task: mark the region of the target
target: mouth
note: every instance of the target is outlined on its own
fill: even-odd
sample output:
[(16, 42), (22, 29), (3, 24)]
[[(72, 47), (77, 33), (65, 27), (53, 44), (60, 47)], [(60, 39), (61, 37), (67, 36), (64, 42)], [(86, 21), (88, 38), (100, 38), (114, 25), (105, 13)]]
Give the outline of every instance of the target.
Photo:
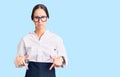
[(37, 26), (42, 26), (42, 24), (37, 24)]

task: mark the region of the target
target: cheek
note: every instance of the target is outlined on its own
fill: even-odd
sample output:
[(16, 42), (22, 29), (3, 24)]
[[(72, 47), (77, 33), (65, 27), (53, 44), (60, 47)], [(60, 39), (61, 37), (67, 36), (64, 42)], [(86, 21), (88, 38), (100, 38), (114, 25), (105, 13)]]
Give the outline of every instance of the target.
[(36, 24), (38, 23), (34, 22), (35, 27), (38, 25)]

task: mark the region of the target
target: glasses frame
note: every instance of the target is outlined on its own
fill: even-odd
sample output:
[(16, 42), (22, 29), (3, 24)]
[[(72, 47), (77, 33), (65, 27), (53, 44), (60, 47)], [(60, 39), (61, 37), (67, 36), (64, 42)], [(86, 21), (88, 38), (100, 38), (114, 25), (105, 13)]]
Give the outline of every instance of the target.
[[(39, 22), (41, 19), (42, 22), (46, 22), (47, 21), (47, 16), (43, 16), (39, 17), (40, 16), (35, 16), (33, 17), (34, 19), (33, 18), (34, 22)], [(46, 19), (44, 19), (45, 17)]]

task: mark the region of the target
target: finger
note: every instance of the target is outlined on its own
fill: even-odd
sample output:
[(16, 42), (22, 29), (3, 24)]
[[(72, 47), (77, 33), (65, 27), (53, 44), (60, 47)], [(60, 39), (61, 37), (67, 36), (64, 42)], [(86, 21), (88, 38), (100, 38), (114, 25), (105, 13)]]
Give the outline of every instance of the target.
[(24, 59), (23, 57), (22, 61), (24, 65), (26, 64)]
[(53, 63), (49, 69), (49, 70), (53, 70), (51, 69), (55, 66), (54, 65)]
[(20, 57), (21, 61), (20, 59), (22, 65), (25, 65), (26, 64), (25, 61), (29, 56), (27, 54), (26, 56), (22, 56)]
[(24, 59), (22, 59), (24, 65), (26, 69), (27, 71), (28, 69), (28, 65), (26, 64)]

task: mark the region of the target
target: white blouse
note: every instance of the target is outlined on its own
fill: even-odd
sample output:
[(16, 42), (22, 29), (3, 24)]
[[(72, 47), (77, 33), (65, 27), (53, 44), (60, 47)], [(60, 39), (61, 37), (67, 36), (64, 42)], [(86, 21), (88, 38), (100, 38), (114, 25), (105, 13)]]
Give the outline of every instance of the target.
[(47, 62), (51, 63), (53, 62), (50, 56), (56, 57), (60, 56), (64, 56), (66, 64), (64, 65), (67, 65), (67, 57), (63, 42), (63, 40), (57, 35), (49, 31), (46, 31), (42, 36), (40, 40), (39, 39), (35, 32), (28, 33), (25, 37), (23, 37), (18, 46), (18, 50), (17, 52), (18, 56), (20, 56), (29, 55), (28, 59), (30, 60), (28, 61), (39, 62)]

